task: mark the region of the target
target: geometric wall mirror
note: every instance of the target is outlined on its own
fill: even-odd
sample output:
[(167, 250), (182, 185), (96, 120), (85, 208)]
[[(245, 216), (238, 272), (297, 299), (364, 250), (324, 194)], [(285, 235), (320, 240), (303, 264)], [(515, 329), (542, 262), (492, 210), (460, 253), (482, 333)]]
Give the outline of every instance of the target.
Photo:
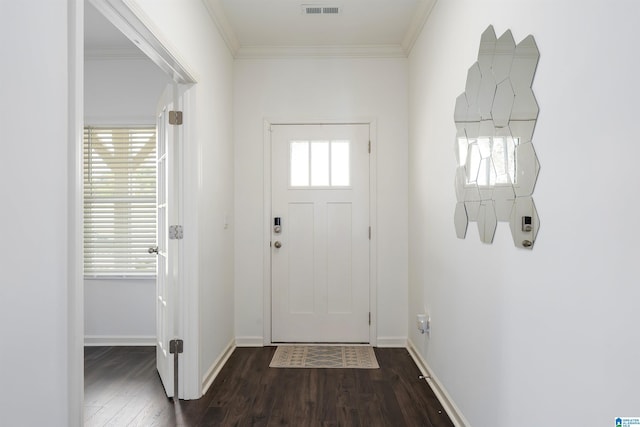
[(498, 222), (509, 222), (515, 246), (531, 250), (539, 229), (539, 220), (532, 196), (540, 167), (532, 141), (539, 108), (532, 90), (532, 85), (540, 54), (531, 34), (516, 45), (510, 30), (498, 38), (490, 25), (481, 36), (478, 60), (469, 68), (464, 92), (456, 100), (454, 119), (457, 131), (455, 142), (456, 165), (455, 186), (457, 202), (454, 213), (454, 222), (457, 237), (464, 239), (470, 227), (470, 222), (476, 222), (480, 240), (485, 243), (492, 243)]

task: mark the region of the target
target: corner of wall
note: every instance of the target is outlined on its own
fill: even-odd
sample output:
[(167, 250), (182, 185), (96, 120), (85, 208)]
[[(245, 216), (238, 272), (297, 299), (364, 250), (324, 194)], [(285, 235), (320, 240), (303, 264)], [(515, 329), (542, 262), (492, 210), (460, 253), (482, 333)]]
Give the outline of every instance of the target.
[(445, 388), (435, 375), (422, 355), (417, 349), (413, 342), (409, 338), (407, 346), (407, 349), (427, 382), (446, 411), (449, 417), (456, 427), (465, 427), (470, 425)]
[(407, 336), (400, 336), (398, 337), (377, 337), (377, 347), (384, 348), (403, 348), (407, 347)]
[(215, 379), (234, 351), (236, 347), (235, 341), (232, 340), (223, 351), (219, 357), (215, 360), (206, 372), (207, 372), (202, 379), (202, 388), (201, 395), (204, 395), (212, 385)]
[(246, 336), (244, 337), (236, 337), (235, 342), (237, 347), (264, 347), (264, 337), (260, 336)]

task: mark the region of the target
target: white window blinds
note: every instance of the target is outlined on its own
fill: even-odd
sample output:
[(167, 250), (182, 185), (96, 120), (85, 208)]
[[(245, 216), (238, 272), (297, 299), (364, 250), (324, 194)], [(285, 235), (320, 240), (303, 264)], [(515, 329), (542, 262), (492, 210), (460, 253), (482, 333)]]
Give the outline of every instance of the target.
[(111, 127), (86, 127), (84, 134), (84, 275), (89, 276), (131, 276), (156, 274), (156, 255), (147, 253), (149, 248), (156, 246), (156, 131), (154, 127), (119, 128)]

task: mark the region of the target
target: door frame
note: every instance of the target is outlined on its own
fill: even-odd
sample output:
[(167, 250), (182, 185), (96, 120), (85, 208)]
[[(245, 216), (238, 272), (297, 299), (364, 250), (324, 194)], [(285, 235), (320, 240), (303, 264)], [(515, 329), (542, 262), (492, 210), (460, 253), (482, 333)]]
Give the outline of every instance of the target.
[(356, 117), (343, 119), (293, 119), (265, 118), (263, 124), (263, 246), (263, 342), (255, 344), (272, 345), (272, 313), (271, 248), (270, 244), (272, 236), (271, 220), (272, 199), (271, 175), (272, 171), (271, 162), (271, 125), (331, 125), (364, 124), (369, 126), (369, 136), (371, 144), (371, 151), (369, 159), (369, 201), (370, 223), (372, 230), (370, 244), (369, 287), (370, 291), (369, 304), (371, 315), (371, 323), (369, 331), (369, 345), (377, 346), (377, 119), (368, 117)]
[[(83, 166), (84, 86), (84, 0), (70, 0), (67, 9), (69, 36), (69, 83), (68, 87), (69, 117), (68, 121), (69, 137), (69, 157), (73, 170), (69, 180), (69, 240), (68, 335), (68, 418), (70, 426), (82, 426), (84, 417), (84, 283), (82, 272), (83, 258), (82, 192), (83, 180)], [(161, 34), (141, 10), (135, 9), (135, 4), (127, 0), (89, 0), (99, 11), (127, 37), (138, 41), (137, 45), (150, 59), (178, 83), (186, 86), (183, 109), (186, 117), (195, 117), (195, 98), (192, 94), (193, 85), (197, 83), (193, 73), (170, 51), (168, 42), (159, 38), (154, 34)], [(190, 400), (202, 396), (202, 386), (199, 373), (199, 325), (197, 275), (198, 246), (196, 238), (184, 240), (181, 279), (186, 285), (181, 288), (181, 324), (179, 330), (186, 343), (181, 363), (180, 395)], [(197, 213), (190, 209), (184, 209), (183, 225), (197, 236)], [(185, 120), (183, 132), (184, 141), (195, 140), (194, 120)], [(189, 171), (183, 165), (193, 154), (191, 144), (182, 144), (183, 171)], [(195, 206), (196, 196), (186, 193), (180, 189), (180, 193), (184, 195), (182, 206)], [(185, 173), (182, 187), (188, 188), (197, 178)]]
[(184, 240), (178, 241), (181, 247), (177, 261), (179, 266), (176, 278), (180, 283), (178, 300), (175, 307), (178, 311), (177, 333), (184, 342), (184, 352), (179, 359), (179, 397), (185, 399), (199, 398), (202, 394), (199, 367), (199, 308), (197, 291), (198, 271), (197, 216), (193, 209), (185, 209), (185, 206), (195, 206), (195, 196), (183, 190), (191, 187), (194, 180), (188, 172), (192, 168), (185, 167), (190, 158), (193, 147), (184, 141), (194, 141), (194, 120), (188, 119), (195, 116), (195, 98), (192, 94), (194, 86), (197, 82), (193, 74), (171, 51), (169, 42), (160, 38), (161, 31), (152, 24), (150, 20), (134, 1), (126, 0), (89, 0), (108, 20), (128, 38), (133, 41), (144, 54), (178, 84), (183, 102), (182, 108), (185, 119), (181, 132), (182, 140), (177, 152), (180, 168), (177, 185), (178, 203), (178, 215), (184, 228), (190, 231)]

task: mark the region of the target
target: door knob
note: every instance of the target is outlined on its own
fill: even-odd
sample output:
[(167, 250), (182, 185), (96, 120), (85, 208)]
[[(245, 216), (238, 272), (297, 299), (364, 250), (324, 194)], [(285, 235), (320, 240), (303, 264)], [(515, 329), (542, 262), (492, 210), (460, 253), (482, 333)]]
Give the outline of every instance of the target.
[(152, 253), (158, 254), (158, 247), (156, 246), (154, 247), (152, 247), (148, 248), (148, 253), (150, 254), (154, 254)]
[(275, 241), (274, 243), (274, 247), (279, 249), (280, 248), (282, 247), (282, 243), (279, 241)]

